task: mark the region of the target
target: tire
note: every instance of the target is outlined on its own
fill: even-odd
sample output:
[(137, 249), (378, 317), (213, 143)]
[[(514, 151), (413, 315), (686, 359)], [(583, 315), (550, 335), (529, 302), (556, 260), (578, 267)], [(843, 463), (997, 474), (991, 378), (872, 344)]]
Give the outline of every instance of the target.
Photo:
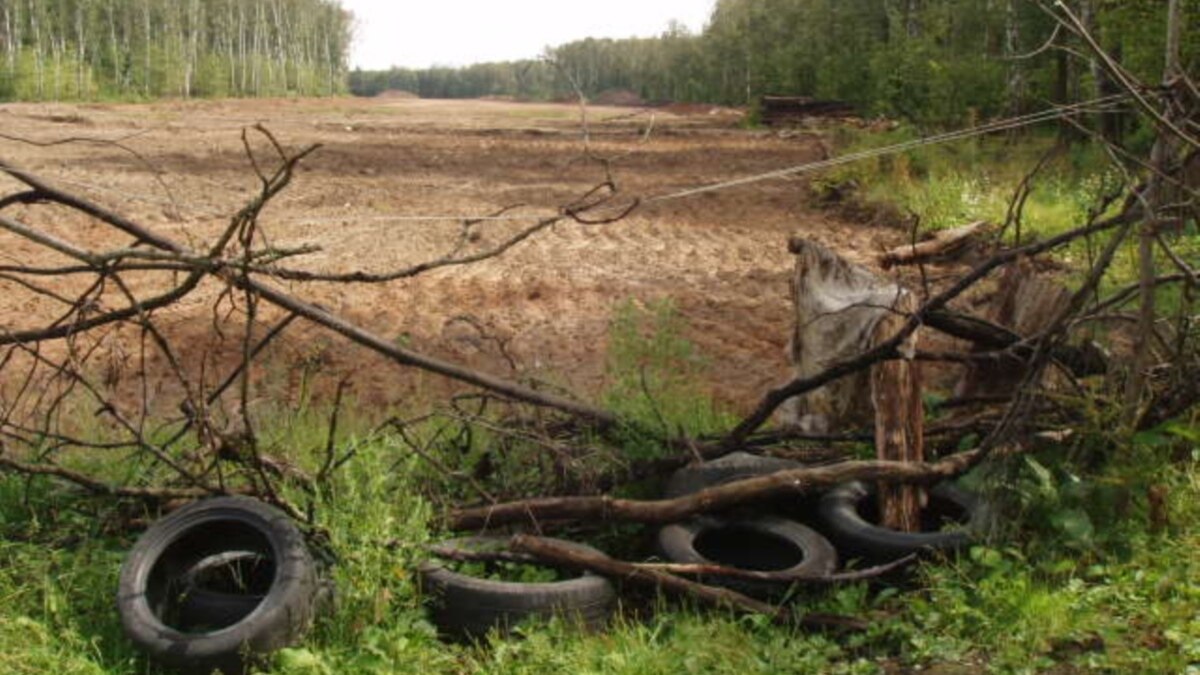
[[(297, 642), (311, 627), (322, 585), (303, 536), (288, 516), (265, 503), (246, 497), (220, 497), (194, 502), (156, 522), (135, 542), (120, 571), (117, 605), (124, 632), (133, 643), (155, 661), (183, 672), (210, 673), (215, 669), (227, 674), (244, 672), (262, 656)], [(196, 575), (214, 566), (248, 558), (263, 562), (251, 587), (241, 590), (194, 588)]]
[[(940, 483), (929, 491), (929, 504), (924, 513), (924, 532), (903, 532), (882, 527), (869, 521), (869, 516), (864, 516), (875, 493), (874, 488), (856, 481), (841, 485), (822, 496), (819, 511), (827, 533), (845, 556), (850, 555), (860, 557), (870, 562), (886, 562), (915, 553), (934, 551), (953, 551), (968, 545), (973, 539), (972, 532), (981, 530), (986, 520), (986, 509), (979, 499), (947, 482)], [(948, 531), (938, 531), (947, 521), (958, 521), (964, 528)]]
[[(658, 544), (661, 553), (669, 562), (687, 564), (714, 564), (742, 569), (760, 571), (785, 572), (799, 576), (827, 576), (837, 568), (837, 553), (831, 543), (816, 531), (795, 521), (773, 516), (730, 518), (704, 517), (664, 527), (659, 531)], [(705, 582), (719, 585), (759, 598), (775, 598), (786, 592), (791, 583), (727, 578), (708, 578)]]
[(266, 557), (253, 551), (227, 551), (205, 557), (185, 571), (179, 576), (180, 598), (179, 618), (183, 624), (179, 627), (189, 633), (203, 631), (207, 627), (229, 626), (249, 615), (264, 599), (266, 589), (261, 588), (262, 572), (271, 563)]
[[(611, 582), (605, 578), (588, 573), (576, 578), (557, 582), (539, 583), (504, 582), (478, 578), (450, 570), (440, 561), (428, 561), (419, 566), (420, 589), (429, 598), (433, 622), (444, 635), (456, 638), (479, 639), (495, 628), (504, 633), (526, 619), (562, 616), (577, 620), (586, 630), (597, 630), (606, 626), (615, 606), (616, 594)], [(475, 550), (505, 547), (507, 537), (479, 536), (456, 539), (440, 543), (441, 547), (462, 550)], [(600, 554), (598, 550), (585, 545), (557, 540), (551, 540), (589, 553)]]
[(746, 478), (770, 474), (779, 471), (801, 468), (802, 463), (778, 458), (754, 455), (740, 451), (727, 454), (718, 459), (693, 466), (684, 467), (673, 474), (666, 487), (665, 495), (668, 499), (689, 495), (707, 488)]

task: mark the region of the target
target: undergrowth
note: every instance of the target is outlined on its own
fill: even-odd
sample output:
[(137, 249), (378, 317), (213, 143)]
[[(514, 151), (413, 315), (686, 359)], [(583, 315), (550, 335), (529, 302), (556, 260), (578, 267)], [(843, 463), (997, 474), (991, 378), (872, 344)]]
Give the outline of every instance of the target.
[[(1114, 215), (1123, 206), (1120, 197), (1135, 178), (1115, 166), (1107, 153), (1095, 143), (1079, 141), (1067, 144), (1053, 132), (1035, 131), (1013, 136), (991, 136), (923, 147), (912, 151), (855, 162), (821, 175), (812, 182), (814, 194), (823, 202), (849, 198), (859, 206), (896, 211), (901, 221), (915, 223), (918, 236), (979, 221), (1005, 226), (1003, 242), (1007, 245), (1025, 244), (1055, 236), (1087, 224), (1091, 219)], [(1053, 256), (1069, 286), (1079, 285), (1111, 237), (1112, 232), (1078, 240), (1058, 249)], [(888, 132), (865, 132), (843, 127), (834, 132), (834, 142), (844, 154), (916, 140), (916, 132), (907, 126)], [(1137, 238), (1133, 235), (1118, 253), (1098, 288), (1104, 294), (1135, 284), (1138, 275)], [(1193, 219), (1162, 235), (1183, 261), (1200, 259), (1200, 224)], [(1157, 304), (1164, 316), (1174, 314), (1187, 300), (1177, 284), (1167, 284), (1156, 290)], [(1160, 248), (1155, 249), (1156, 269), (1175, 272), (1175, 264)], [(1022, 208), (1014, 208), (1014, 195), (1025, 180), (1030, 189)], [(1145, 138), (1133, 138), (1131, 153), (1137, 157), (1148, 143)]]
[[(865, 201), (891, 204), (902, 212), (916, 216), (923, 230), (942, 230), (983, 219), (998, 224), (1005, 222), (1015, 188), (1042, 161), (1044, 165), (1031, 182), (1032, 190), (1024, 208), (1023, 227), (1026, 233), (1053, 234), (1081, 225), (1101, 198), (1120, 187), (1124, 178), (1099, 148), (1087, 143), (1064, 145), (1056, 137), (1031, 134), (1015, 138), (987, 137), (934, 145), (907, 152), (856, 162), (826, 174), (816, 182), (817, 189), (852, 181), (859, 186), (859, 197)], [(911, 130), (903, 128), (888, 133), (863, 133), (845, 129), (838, 132), (835, 142), (847, 153), (892, 145), (917, 139)]]
[[(430, 543), (447, 536), (438, 523), (440, 486), (429, 466), (394, 434), (367, 435), (367, 425), (347, 422), (342, 442), (357, 452), (318, 496), (316, 516), (336, 554), (337, 605), (304, 643), (278, 653), (271, 670), (287, 674), (340, 673), (876, 673), (937, 666), (959, 672), (1083, 672), (1200, 673), (1200, 538), (1193, 524), (1200, 515), (1200, 433), (1194, 418), (1145, 433), (1125, 447), (1089, 447), (1103, 433), (1081, 433), (1075, 447), (1053, 449), (999, 465), (974, 481), (997, 496), (1004, 515), (995, 538), (955, 558), (923, 562), (908, 579), (889, 583), (858, 583), (796, 594), (798, 609), (866, 617), (870, 630), (850, 636), (823, 635), (643, 594), (626, 595), (624, 608), (607, 631), (585, 635), (565, 620), (524, 626), (512, 637), (491, 636), (477, 644), (443, 643), (428, 620), (413, 573)], [(135, 505), (88, 498), (50, 481), (5, 475), (0, 476), (0, 673), (122, 674), (156, 672), (123, 640), (114, 599), (119, 564), (137, 534), (121, 525), (155, 516)], [(718, 428), (726, 419), (689, 381), (705, 363), (681, 336), (681, 318), (667, 305), (619, 310), (611, 335), (610, 402), (642, 424), (677, 428), (694, 435)], [(270, 434), (277, 445), (304, 449), (292, 458), (306, 466), (319, 465), (326, 411), (307, 404), (303, 413), (278, 411)], [(430, 446), (448, 466), (470, 468), (463, 458), (496, 440), (481, 434), (456, 444)], [(622, 556), (645, 555), (646, 528), (630, 526), (617, 530), (628, 552), (594, 536), (593, 543)], [(532, 447), (491, 461), (512, 464), (509, 478), (531, 470)], [(615, 452), (632, 457), (648, 452), (633, 433)], [(1166, 511), (1152, 516), (1146, 496), (1152, 487), (1165, 497)], [(495, 487), (495, 475), (479, 479)]]

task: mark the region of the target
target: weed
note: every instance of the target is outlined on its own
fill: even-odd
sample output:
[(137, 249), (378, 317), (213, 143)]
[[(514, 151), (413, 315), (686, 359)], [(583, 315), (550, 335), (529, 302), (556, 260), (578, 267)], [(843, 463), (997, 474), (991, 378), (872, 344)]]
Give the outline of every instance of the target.
[[(695, 387), (708, 365), (692, 344), (682, 336), (684, 322), (669, 300), (662, 300), (643, 307), (629, 301), (617, 308), (610, 327), (608, 351), (608, 384), (605, 403), (623, 418), (667, 436), (686, 434), (693, 436), (717, 432), (728, 428), (733, 419), (729, 413), (716, 408), (711, 398)], [(635, 454), (645, 454), (643, 447), (626, 445)]]

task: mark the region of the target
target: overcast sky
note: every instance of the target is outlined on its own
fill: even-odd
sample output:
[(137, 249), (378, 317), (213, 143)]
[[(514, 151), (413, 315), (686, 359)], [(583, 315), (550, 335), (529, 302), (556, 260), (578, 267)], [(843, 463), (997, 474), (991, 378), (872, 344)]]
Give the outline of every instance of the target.
[(341, 4), (356, 15), (357, 24), (350, 66), (368, 69), (384, 69), (391, 66), (422, 67), (433, 65), (465, 65), (473, 63), (538, 57), (544, 48), (585, 37), (612, 37), (653, 36), (661, 33), (671, 19), (677, 19), (696, 32), (702, 29), (716, 0), (602, 0), (596, 1), (564, 0), (341, 0)]

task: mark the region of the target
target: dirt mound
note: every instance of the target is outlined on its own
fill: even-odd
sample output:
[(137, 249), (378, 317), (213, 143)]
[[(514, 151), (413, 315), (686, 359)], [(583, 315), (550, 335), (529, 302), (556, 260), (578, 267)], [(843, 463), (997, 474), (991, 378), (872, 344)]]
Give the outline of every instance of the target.
[(392, 100), (415, 99), (420, 98), (418, 94), (407, 90), (395, 89), (390, 89), (380, 92), (374, 97), (378, 99)]
[(715, 105), (711, 104), (699, 103), (668, 102), (660, 105), (656, 108), (675, 115), (683, 116), (744, 117), (745, 112), (736, 108)]
[(600, 93), (594, 98), (593, 102), (599, 105), (625, 107), (640, 107), (644, 105), (643, 99), (636, 92), (626, 89), (611, 89)]

